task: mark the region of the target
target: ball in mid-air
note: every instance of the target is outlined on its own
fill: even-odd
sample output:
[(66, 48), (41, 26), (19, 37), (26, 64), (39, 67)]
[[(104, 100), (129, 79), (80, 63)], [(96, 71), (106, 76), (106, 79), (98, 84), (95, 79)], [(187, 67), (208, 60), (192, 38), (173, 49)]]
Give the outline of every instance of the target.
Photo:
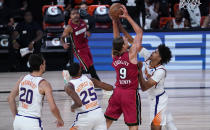
[(118, 19), (120, 14), (121, 16), (123, 13), (121, 9), (119, 8), (122, 8), (120, 3), (116, 3), (112, 4), (109, 10), (109, 15), (114, 19)]

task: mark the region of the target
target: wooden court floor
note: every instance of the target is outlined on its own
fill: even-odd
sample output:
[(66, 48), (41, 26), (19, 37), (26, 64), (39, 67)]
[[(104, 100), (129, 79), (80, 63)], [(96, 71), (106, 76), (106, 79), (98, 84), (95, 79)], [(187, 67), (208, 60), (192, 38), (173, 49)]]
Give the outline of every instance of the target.
[[(169, 101), (168, 108), (171, 112), (174, 118), (174, 121), (178, 129), (179, 130), (210, 130), (210, 70), (206, 71), (194, 70), (189, 70), (185, 71), (181, 70), (169, 70), (168, 73), (165, 85), (167, 89), (166, 90), (169, 96)], [(44, 101), (44, 105), (42, 113), (42, 117), (43, 125), (45, 130), (68, 130), (72, 124), (75, 118), (75, 114), (70, 112), (71, 99), (62, 91), (64, 86), (62, 76), (60, 71), (52, 72), (45, 72), (44, 76), (51, 84), (53, 88), (54, 92), (53, 93), (56, 103), (59, 108), (65, 124), (64, 128), (56, 128), (55, 119), (52, 115), (49, 109), (48, 105), (46, 101)], [(12, 130), (13, 128), (12, 124), (13, 120), (7, 101), (8, 91), (10, 91), (13, 86), (20, 76), (27, 73), (18, 73), (0, 73), (0, 130)], [(139, 128), (139, 130), (149, 130), (149, 105), (146, 92), (140, 91), (142, 102), (142, 124)], [(107, 83), (114, 84), (115, 74), (114, 72), (100, 71), (98, 73), (101, 79)], [(104, 111), (105, 111), (111, 93), (102, 91), (97, 91), (98, 96), (101, 105)], [(128, 129), (123, 120), (123, 116), (121, 116), (120, 119), (111, 126), (110, 130), (126, 130)]]

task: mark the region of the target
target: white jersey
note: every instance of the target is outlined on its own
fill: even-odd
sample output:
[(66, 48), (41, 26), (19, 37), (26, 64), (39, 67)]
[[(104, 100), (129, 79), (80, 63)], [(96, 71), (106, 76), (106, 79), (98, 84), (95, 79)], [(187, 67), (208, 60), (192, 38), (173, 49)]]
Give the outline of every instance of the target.
[(149, 7), (145, 1), (145, 9), (148, 9), (148, 12), (146, 12), (146, 19), (152, 19), (153, 20), (157, 18), (158, 17), (158, 13), (154, 11), (156, 10), (154, 10), (155, 8), (155, 4), (154, 3), (151, 5)]
[(149, 89), (148, 89), (147, 93), (148, 92), (150, 98), (154, 98), (158, 95), (164, 92), (164, 83), (166, 75), (166, 70), (164, 66), (162, 65), (159, 66), (154, 68), (150, 68), (150, 60), (147, 59), (149, 58), (151, 54), (147, 49), (143, 48), (142, 47), (141, 53), (140, 51), (139, 55), (144, 57), (145, 61), (145, 75), (144, 75), (146, 79), (152, 78), (157, 84)]
[(185, 28), (184, 25), (184, 23), (185, 19), (183, 18), (181, 23), (179, 24), (176, 23), (174, 18), (172, 21), (173, 23), (173, 27), (174, 29)]
[(151, 54), (147, 49), (143, 48), (142, 47), (141, 53), (140, 51), (139, 55), (144, 57), (145, 59), (145, 75), (144, 75), (146, 79), (152, 78), (157, 84), (149, 89), (148, 90), (150, 105), (150, 124), (153, 123), (153, 124), (158, 126), (162, 126), (166, 125), (170, 130), (177, 130), (177, 129), (173, 123), (173, 119), (171, 113), (167, 111), (168, 97), (164, 89), (164, 83), (166, 75), (166, 71), (164, 66), (162, 65), (158, 66), (154, 68), (150, 68), (150, 62), (149, 58)]
[(41, 77), (35, 77), (29, 74), (27, 75), (26, 75), (20, 83), (19, 86), (19, 101), (18, 114), (24, 116), (41, 117), (41, 112), (43, 104), (42, 102), (43, 100), (44, 95), (41, 95), (39, 92), (39, 83), (44, 79)]
[(82, 107), (78, 108), (75, 110), (77, 114), (76, 117), (76, 121), (75, 119), (73, 126), (72, 124), (72, 128), (73, 130), (75, 126), (78, 130), (107, 130), (105, 118), (102, 110), (99, 105), (97, 98), (97, 96), (94, 89), (94, 85), (90, 79), (87, 76), (83, 75), (79, 78), (70, 80), (69, 83), (73, 84), (75, 91), (80, 98), (82, 102)]
[(94, 84), (92, 82), (87, 76), (83, 75), (79, 78), (70, 80), (69, 83), (73, 84), (75, 91), (80, 98), (82, 102), (82, 107), (78, 108), (75, 110), (77, 113), (86, 112), (94, 109), (99, 107), (99, 103), (97, 99), (97, 96), (94, 89)]

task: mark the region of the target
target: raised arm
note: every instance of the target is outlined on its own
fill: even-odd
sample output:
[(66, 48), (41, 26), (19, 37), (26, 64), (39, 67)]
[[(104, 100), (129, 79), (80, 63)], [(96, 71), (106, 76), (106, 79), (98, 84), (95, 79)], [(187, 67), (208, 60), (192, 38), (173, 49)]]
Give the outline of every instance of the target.
[(112, 91), (113, 90), (113, 86), (104, 82), (102, 82), (96, 79), (92, 78), (91, 77), (91, 81), (93, 82), (95, 88), (99, 88), (103, 89), (107, 91)]
[(139, 26), (130, 16), (127, 11), (126, 7), (123, 4), (122, 7), (123, 15), (119, 16), (122, 18), (123, 18), (127, 19), (129, 23), (130, 23), (136, 34), (136, 35), (134, 39), (133, 43), (129, 51), (129, 58), (132, 63), (137, 64), (137, 54), (140, 50), (142, 47), (141, 48), (142, 39), (143, 31)]
[(116, 38), (120, 36), (118, 25), (118, 21), (113, 19), (112, 21), (113, 27), (113, 32), (114, 38)]
[(134, 39), (133, 38), (124, 28), (120, 22), (118, 23), (120, 32), (122, 32), (126, 38), (127, 38), (129, 43), (132, 44), (133, 44)]
[(42, 92), (43, 91), (46, 97), (51, 111), (56, 118), (57, 120), (57, 127), (60, 127), (64, 125), (64, 123), (61, 117), (60, 112), (56, 104), (55, 103), (52, 92), (52, 88), (50, 84), (50, 83), (45, 80), (44, 80), (42, 81), (41, 81), (39, 85), (39, 90)]

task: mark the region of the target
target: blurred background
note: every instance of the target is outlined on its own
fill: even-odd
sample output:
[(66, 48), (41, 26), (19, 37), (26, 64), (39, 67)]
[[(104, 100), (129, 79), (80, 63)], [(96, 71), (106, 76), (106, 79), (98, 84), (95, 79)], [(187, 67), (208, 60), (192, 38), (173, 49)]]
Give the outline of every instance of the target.
[[(29, 54), (23, 54), (25, 46), (26, 47), (36, 39), (32, 53), (42, 53), (47, 61), (47, 70), (60, 70), (64, 69), (68, 62), (67, 52), (63, 48), (60, 39), (64, 29), (68, 24), (70, 12), (72, 8), (79, 8), (80, 17), (88, 24), (88, 29), (91, 33), (89, 40), (89, 44), (93, 57), (96, 70), (110, 71), (113, 70), (111, 63), (112, 62), (111, 53), (113, 35), (112, 32), (112, 22), (108, 14), (109, 9), (112, 4), (117, 2), (125, 5), (132, 18), (144, 29), (143, 46), (150, 50), (154, 50), (159, 44), (165, 44), (171, 48), (173, 55), (173, 59), (167, 66), (168, 69), (197, 69), (201, 70), (210, 69), (210, 0), (204, 0), (196, 1), (193, 3), (184, 3), (178, 0), (14, 0), (0, 0), (0, 72), (13, 72), (26, 71), (28, 70), (27, 61)], [(125, 29), (133, 36), (135, 36), (130, 24), (126, 20), (122, 19), (120, 21)], [(78, 62), (75, 58), (74, 61)]]

